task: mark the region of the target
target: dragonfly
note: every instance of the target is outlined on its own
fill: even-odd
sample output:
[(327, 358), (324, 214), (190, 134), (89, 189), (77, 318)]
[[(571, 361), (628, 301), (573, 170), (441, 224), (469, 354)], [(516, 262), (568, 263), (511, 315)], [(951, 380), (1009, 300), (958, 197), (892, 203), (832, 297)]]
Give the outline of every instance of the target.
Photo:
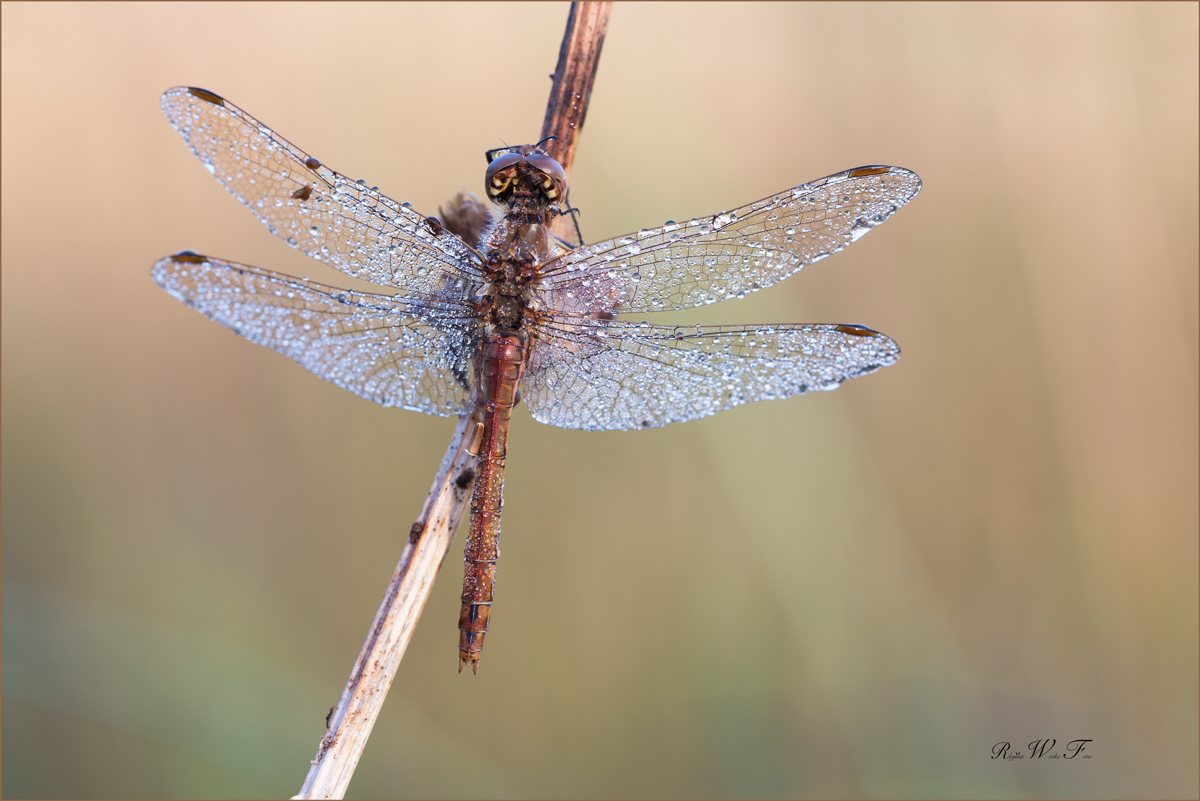
[(692, 308), (761, 290), (856, 241), (917, 195), (922, 181), (907, 168), (873, 165), (846, 170), (725, 212), (663, 225), (595, 243), (572, 245), (552, 234), (553, 222), (567, 213), (567, 177), (550, 153), (554, 141), (488, 150), (484, 185), (489, 204), (468, 195), (440, 217), (426, 215), (324, 165), (218, 94), (194, 87), (175, 87), (161, 96), (162, 111), (206, 169), (274, 234), (316, 261), (388, 290), (376, 292), (343, 289), (185, 250), (155, 263), (151, 277), (165, 292), (251, 341), (281, 352), (324, 380), (381, 405), (443, 416), (482, 412), (470, 452), (477, 455), (459, 620), (459, 668), (477, 672), (493, 601), (509, 426), (514, 407), (523, 400), (536, 421), (569, 429), (628, 431), (693, 420), (750, 402), (836, 389), (843, 382), (895, 363), (901, 351), (890, 337), (859, 324), (663, 325), (625, 316)]

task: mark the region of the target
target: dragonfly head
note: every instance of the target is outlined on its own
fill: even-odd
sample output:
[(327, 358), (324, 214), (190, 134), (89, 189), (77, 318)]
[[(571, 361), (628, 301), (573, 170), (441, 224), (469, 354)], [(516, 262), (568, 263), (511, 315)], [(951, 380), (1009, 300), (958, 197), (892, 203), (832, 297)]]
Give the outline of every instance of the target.
[(566, 198), (567, 182), (565, 170), (558, 162), (546, 154), (540, 144), (525, 145), (488, 151), (489, 164), (485, 176), (485, 187), (488, 198), (501, 205), (508, 206), (514, 204), (539, 209), (558, 205)]

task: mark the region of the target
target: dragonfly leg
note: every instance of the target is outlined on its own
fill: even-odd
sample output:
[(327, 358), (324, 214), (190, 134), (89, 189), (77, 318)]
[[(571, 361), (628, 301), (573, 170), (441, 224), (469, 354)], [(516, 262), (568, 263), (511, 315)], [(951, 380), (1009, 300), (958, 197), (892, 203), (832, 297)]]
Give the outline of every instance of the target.
[(566, 208), (554, 208), (550, 209), (551, 213), (557, 216), (564, 216), (570, 214), (572, 219), (577, 236), (577, 244), (570, 243), (556, 235), (555, 238), (560, 243), (572, 249), (577, 247), (581, 247), (585, 244), (579, 223), (579, 219), (580, 209), (569, 204), (569, 188), (564, 199)]

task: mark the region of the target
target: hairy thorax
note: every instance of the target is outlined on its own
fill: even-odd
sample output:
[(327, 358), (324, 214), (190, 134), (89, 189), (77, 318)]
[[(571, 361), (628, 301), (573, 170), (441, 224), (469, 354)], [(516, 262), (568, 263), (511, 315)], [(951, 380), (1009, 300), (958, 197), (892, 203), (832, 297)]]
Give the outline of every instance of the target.
[(546, 223), (543, 215), (525, 212), (510, 212), (498, 221), (490, 231), (485, 232), (481, 250), (486, 258), (485, 266), (488, 276), (483, 292), (483, 308), (491, 325), (499, 331), (523, 329), (529, 315), (536, 314), (540, 307), (540, 270), (542, 265), (559, 254), (560, 250)]

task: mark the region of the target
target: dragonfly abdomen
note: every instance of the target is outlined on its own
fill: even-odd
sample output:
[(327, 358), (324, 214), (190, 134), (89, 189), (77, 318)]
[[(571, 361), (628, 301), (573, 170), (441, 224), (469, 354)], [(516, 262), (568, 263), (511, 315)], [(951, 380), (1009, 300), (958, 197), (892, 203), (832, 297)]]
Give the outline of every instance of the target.
[(476, 673), (489, 620), (493, 594), (496, 562), (499, 555), (499, 539), (507, 440), (512, 409), (516, 403), (518, 386), (528, 363), (530, 344), (528, 333), (518, 331), (490, 335), (484, 344), (479, 398), (486, 404), (484, 420), (485, 427), (472, 499), (470, 527), (464, 555), (464, 578), (460, 619), (459, 672), (468, 663)]

